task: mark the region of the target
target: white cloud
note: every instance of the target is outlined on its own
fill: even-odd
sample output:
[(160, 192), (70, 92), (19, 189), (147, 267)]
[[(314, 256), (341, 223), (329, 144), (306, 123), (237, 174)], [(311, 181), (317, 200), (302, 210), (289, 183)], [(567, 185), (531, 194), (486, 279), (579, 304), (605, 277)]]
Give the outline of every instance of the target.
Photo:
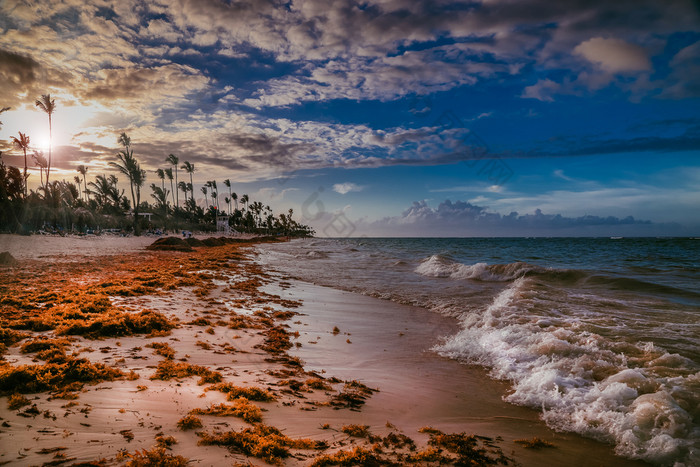
[(554, 101), (553, 94), (558, 93), (561, 89), (561, 85), (549, 79), (540, 79), (533, 85), (525, 87), (521, 97), (526, 98), (531, 98), (543, 101), (550, 102)]
[(334, 184), (332, 190), (340, 194), (346, 194), (350, 192), (356, 192), (361, 191), (364, 187), (356, 185), (355, 183), (347, 182), (344, 183)]
[(621, 39), (614, 38), (595, 37), (579, 44), (574, 50), (574, 53), (580, 54), (590, 62), (595, 64), (605, 71), (612, 73), (619, 73), (649, 71), (651, 70), (651, 63), (647, 51), (641, 46), (627, 42)]
[(560, 178), (567, 181), (574, 181), (574, 179), (565, 175), (563, 170), (561, 169), (556, 169), (558, 170), (554, 170), (553, 175), (558, 178)]

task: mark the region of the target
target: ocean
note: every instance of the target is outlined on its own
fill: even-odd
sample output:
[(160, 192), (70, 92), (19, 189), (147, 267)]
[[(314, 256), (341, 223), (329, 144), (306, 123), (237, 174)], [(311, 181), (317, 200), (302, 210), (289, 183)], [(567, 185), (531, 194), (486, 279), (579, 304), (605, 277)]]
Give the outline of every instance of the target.
[(356, 239), (309, 239), (258, 246), (258, 260), (268, 268), (301, 280), (415, 306), (454, 317), (459, 325), (430, 350), (467, 364), (484, 366), (493, 378), (508, 381), (512, 388), (504, 397), (507, 402), (540, 410), (543, 421), (555, 430), (574, 432), (614, 445), (617, 454), (659, 465), (700, 465), (700, 239), (648, 238), (364, 238)]

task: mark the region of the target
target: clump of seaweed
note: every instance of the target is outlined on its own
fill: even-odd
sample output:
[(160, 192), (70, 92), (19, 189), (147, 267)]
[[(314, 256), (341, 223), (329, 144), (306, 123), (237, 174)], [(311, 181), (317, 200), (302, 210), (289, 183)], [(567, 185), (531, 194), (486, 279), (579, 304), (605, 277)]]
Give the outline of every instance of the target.
[(401, 448), (408, 447), (408, 449), (412, 451), (416, 449), (416, 446), (414, 440), (404, 434), (392, 432), (382, 439), (382, 445), (387, 448), (391, 447), (400, 449)]
[(310, 378), (305, 381), (306, 386), (312, 389), (321, 390), (325, 390), (327, 391), (332, 390), (332, 387), (321, 378), (313, 377), (315, 378)]
[(187, 322), (186, 324), (190, 325), (203, 326), (211, 326), (211, 321), (205, 318), (200, 317), (194, 320)]
[(525, 448), (532, 449), (551, 448), (556, 446), (552, 443), (537, 437), (534, 437), (530, 439), (518, 439), (514, 440), (514, 442), (521, 445)]
[(11, 395), (8, 399), (8, 408), (11, 410), (16, 410), (24, 406), (32, 404), (25, 396), (16, 393)]
[(154, 342), (146, 345), (147, 348), (154, 348), (154, 353), (162, 356), (170, 360), (174, 359), (175, 354), (175, 350), (167, 343), (163, 342)]
[(109, 367), (101, 363), (93, 363), (86, 359), (67, 358), (64, 363), (48, 363), (41, 365), (27, 365), (13, 366), (6, 363), (0, 365), (0, 394), (9, 392), (30, 393), (49, 391), (58, 391), (68, 388), (72, 390), (77, 386), (81, 387), (83, 383), (96, 384), (102, 381), (110, 381), (127, 376), (123, 372), (115, 368)]
[(352, 424), (350, 425), (346, 425), (342, 427), (342, 431), (350, 436), (360, 438), (366, 438), (370, 436), (369, 427), (368, 425), (362, 425)]
[(202, 422), (200, 418), (192, 414), (188, 414), (182, 418), (177, 422), (177, 426), (182, 430), (186, 430), (198, 428), (202, 428)]
[(64, 338), (56, 339), (42, 337), (24, 343), (20, 348), (21, 353), (31, 353), (36, 352), (36, 359), (44, 360), (48, 363), (65, 363), (71, 358), (66, 355), (65, 349), (73, 339), (68, 339)]
[(145, 310), (135, 313), (112, 310), (91, 319), (84, 319), (73, 321), (69, 324), (62, 325), (55, 330), (58, 335), (80, 335), (91, 338), (108, 337), (118, 337), (139, 334), (164, 335), (177, 325), (160, 313), (150, 310)]
[(182, 378), (192, 376), (200, 376), (199, 385), (210, 383), (217, 383), (222, 380), (222, 376), (219, 372), (210, 370), (204, 366), (194, 365), (182, 362), (175, 362), (171, 360), (165, 359), (158, 364), (156, 371), (150, 378), (152, 380), (169, 380), (173, 378)]
[(293, 347), (293, 345), (290, 340), (290, 334), (285, 329), (280, 326), (273, 326), (266, 333), (266, 338), (263, 345), (259, 345), (261, 349), (273, 354), (279, 354)]
[(231, 383), (219, 383), (208, 387), (206, 390), (216, 390), (222, 392), (227, 393), (227, 399), (230, 401), (243, 397), (251, 401), (264, 402), (275, 401), (275, 396), (268, 391), (257, 387), (243, 387), (237, 386)]
[[(446, 434), (433, 428), (422, 428), (419, 432), (428, 433), (430, 437), (428, 444), (433, 447), (439, 450), (444, 449), (456, 455), (457, 458), (451, 460), (459, 465), (507, 465), (512, 459), (504, 455), (502, 449), (494, 444), (494, 439), (487, 437), (460, 433)], [(444, 459), (439, 461), (443, 463)]]
[(27, 333), (14, 330), (3, 327), (0, 327), (0, 344), (4, 344), (6, 346), (10, 346), (24, 339), (30, 335)]
[(334, 395), (328, 404), (337, 409), (348, 408), (357, 410), (365, 403), (366, 399), (372, 395), (373, 393), (378, 391), (377, 389), (373, 389), (357, 381), (353, 380), (345, 383), (343, 390)]
[(310, 466), (311, 467), (340, 466), (346, 467), (359, 466), (396, 466), (401, 465), (376, 455), (375, 453), (360, 446), (358, 446), (351, 450), (342, 450), (332, 454), (318, 456)]
[(138, 450), (133, 453), (125, 453), (117, 456), (117, 460), (131, 459), (126, 463), (126, 467), (151, 467), (155, 466), (168, 467), (186, 467), (190, 460), (180, 455), (176, 456), (168, 453), (164, 447), (157, 446), (147, 450)]
[(190, 414), (195, 415), (233, 416), (238, 417), (249, 423), (261, 422), (262, 418), (262, 413), (261, 409), (244, 397), (239, 397), (233, 401), (233, 405), (220, 404), (212, 406), (206, 409), (200, 409), (198, 408), (190, 411)]
[(177, 439), (172, 436), (165, 436), (164, 434), (160, 433), (155, 438), (158, 447), (168, 448), (173, 445), (178, 443)]
[(261, 424), (251, 428), (247, 428), (239, 432), (235, 431), (221, 432), (197, 432), (200, 437), (199, 445), (216, 445), (226, 447), (231, 451), (258, 458), (272, 464), (281, 465), (283, 459), (290, 456), (290, 449), (316, 449), (318, 444), (309, 439), (291, 439), (280, 432), (277, 428)]

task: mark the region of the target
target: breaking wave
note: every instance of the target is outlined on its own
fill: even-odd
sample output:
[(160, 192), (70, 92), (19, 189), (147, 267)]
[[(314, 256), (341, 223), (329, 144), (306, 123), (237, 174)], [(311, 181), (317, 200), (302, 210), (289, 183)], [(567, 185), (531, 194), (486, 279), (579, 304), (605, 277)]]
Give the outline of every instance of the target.
[(536, 310), (533, 280), (523, 276), (525, 268), (519, 267), (507, 273), (521, 275), (496, 295), (484, 311), (465, 313), (462, 317), (462, 330), (433, 349), (442, 355), (490, 368), (493, 377), (511, 381), (514, 388), (505, 401), (543, 410), (542, 417), (548, 425), (556, 429), (575, 432), (614, 444), (617, 454), (663, 465), (700, 465), (700, 428), (697, 423), (700, 412), (700, 368), (692, 361), (677, 354), (671, 354), (649, 342), (619, 342), (590, 331), (579, 321), (558, 319), (555, 313), (546, 314)]

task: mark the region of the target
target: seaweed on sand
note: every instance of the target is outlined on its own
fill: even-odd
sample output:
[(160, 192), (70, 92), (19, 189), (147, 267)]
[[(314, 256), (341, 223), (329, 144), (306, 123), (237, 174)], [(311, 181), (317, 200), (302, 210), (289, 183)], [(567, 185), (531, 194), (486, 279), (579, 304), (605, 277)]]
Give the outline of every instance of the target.
[(346, 425), (342, 427), (342, 431), (350, 436), (360, 438), (368, 438), (371, 434), (369, 431), (369, 425), (362, 425), (352, 424), (350, 425)]
[(169, 380), (173, 378), (180, 378), (192, 376), (200, 376), (199, 385), (210, 383), (217, 383), (221, 381), (222, 377), (221, 373), (214, 371), (202, 366), (179, 362), (173, 362), (172, 360), (164, 359), (158, 365), (156, 371), (150, 378), (152, 380)]
[(90, 384), (96, 384), (103, 381), (111, 381), (128, 375), (119, 370), (100, 363), (93, 363), (86, 359), (67, 357), (64, 363), (48, 363), (41, 365), (25, 365), (13, 366), (7, 363), (0, 365), (0, 394), (6, 394), (10, 392), (33, 393), (48, 391), (58, 391), (68, 388), (72, 389), (85, 383)]
[(273, 354), (279, 354), (293, 347), (293, 345), (290, 340), (290, 334), (285, 329), (280, 326), (274, 326), (267, 330), (264, 344), (260, 345), (261, 349)]
[(251, 401), (264, 402), (274, 401), (276, 396), (264, 389), (256, 387), (243, 387), (237, 386), (231, 383), (220, 383), (209, 386), (206, 390), (216, 390), (222, 392), (227, 393), (227, 399), (230, 401), (243, 397)]
[(378, 391), (378, 389), (373, 389), (357, 381), (353, 380), (345, 383), (343, 390), (334, 395), (329, 403), (332, 406), (337, 409), (347, 408), (358, 410), (373, 393)]
[(133, 453), (120, 454), (117, 460), (124, 460), (127, 458), (130, 460), (126, 463), (126, 467), (186, 467), (190, 460), (182, 456), (176, 456), (168, 453), (164, 447), (157, 446), (147, 450), (138, 450)]
[[(428, 445), (438, 450), (431, 450), (429, 454), (438, 455), (443, 458), (438, 462), (445, 463), (452, 463), (458, 466), (485, 465), (507, 465), (512, 459), (504, 455), (502, 449), (494, 444), (494, 439), (487, 437), (460, 433), (446, 434), (433, 428), (422, 428), (419, 432), (428, 433), (430, 437)], [(408, 460), (416, 460), (420, 457), (423, 460), (428, 460), (425, 455), (427, 453), (421, 452), (414, 456), (409, 456)], [(457, 456), (455, 457), (442, 455), (439, 451), (443, 449), (445, 450)]]
[(370, 467), (387, 466), (397, 466), (402, 465), (382, 457), (371, 451), (360, 446), (358, 446), (351, 450), (343, 450), (327, 455), (318, 456), (310, 466), (311, 467), (339, 466), (343, 467), (364, 466)]
[(238, 417), (249, 423), (261, 422), (262, 418), (262, 413), (261, 409), (244, 397), (239, 397), (233, 401), (233, 405), (220, 404), (212, 406), (206, 409), (194, 409), (189, 413), (193, 415), (233, 416)]
[(27, 405), (29, 405), (32, 403), (26, 397), (20, 394), (12, 394), (8, 399), (8, 408), (11, 410), (15, 410)]
[(155, 354), (160, 355), (164, 357), (169, 360), (173, 360), (175, 355), (175, 351), (168, 343), (162, 342), (154, 342), (146, 345), (147, 348), (153, 348)]
[(200, 418), (191, 413), (180, 419), (177, 423), (178, 428), (182, 430), (186, 430), (198, 428), (202, 428), (202, 423)]
[(514, 442), (521, 445), (525, 448), (531, 449), (535, 449), (548, 448), (554, 447), (556, 446), (552, 443), (537, 437), (534, 437), (530, 439), (518, 439), (514, 440)]
[(37, 338), (23, 343), (20, 347), (20, 353), (28, 353), (52, 351), (57, 351), (64, 352), (67, 345), (70, 345), (71, 340), (64, 338), (57, 339), (45, 338)]
[(281, 465), (283, 459), (290, 456), (290, 449), (302, 449), (306, 450), (317, 449), (319, 445), (311, 439), (292, 439), (281, 433), (277, 428), (261, 424), (251, 428), (247, 428), (241, 431), (215, 432), (211, 433), (199, 431), (196, 435), (200, 436), (199, 445), (216, 445), (226, 447), (231, 451), (262, 459), (271, 464)]
[(133, 313), (112, 310), (93, 319), (75, 321), (57, 328), (56, 333), (60, 335), (82, 335), (93, 338), (127, 336), (135, 334), (144, 334), (161, 335), (174, 328), (176, 324), (160, 313), (149, 310)]

